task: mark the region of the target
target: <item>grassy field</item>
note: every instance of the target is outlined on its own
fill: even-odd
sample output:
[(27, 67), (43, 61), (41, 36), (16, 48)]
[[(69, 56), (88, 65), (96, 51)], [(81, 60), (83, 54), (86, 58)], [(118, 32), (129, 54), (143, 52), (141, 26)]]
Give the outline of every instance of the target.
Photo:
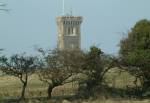
[[(18, 78), (17, 78), (10, 76), (1, 76), (0, 79), (0, 96), (1, 98), (10, 97), (18, 97), (20, 94), (22, 85)], [(46, 92), (47, 85), (40, 81), (39, 81), (37, 76), (36, 75), (32, 75), (34, 76), (31, 76), (29, 80), (28, 85), (26, 92), (26, 96), (39, 96), (44, 95), (42, 96), (46, 95), (45, 91)]]
[[(66, 101), (62, 101), (62, 103), (150, 103), (150, 100), (140, 100), (142, 101), (138, 100), (129, 100), (115, 99), (106, 99), (108, 100), (104, 99), (99, 99), (95, 100), (80, 100), (72, 102)], [(60, 103), (61, 103), (61, 102), (60, 101)]]
[[(15, 98), (20, 96), (21, 89), (21, 85), (22, 85), (20, 81), (16, 78), (11, 76), (5, 76), (0, 74), (0, 101), (1, 99), (10, 98)], [(126, 85), (133, 85), (134, 87), (134, 84), (132, 84), (132, 81), (134, 81), (134, 77), (129, 74), (130, 73), (125, 72), (121, 72), (116, 68), (111, 70), (106, 74), (105, 79), (105, 83), (107, 83), (110, 87), (121, 88), (126, 88)], [(30, 75), (26, 92), (26, 96), (27, 98), (34, 97), (46, 97), (47, 95), (46, 91), (47, 89), (47, 84), (40, 81), (39, 80), (37, 75), (35, 74), (31, 76)], [(57, 103), (149, 103), (150, 103), (150, 101), (148, 100), (141, 100), (143, 101), (136, 100), (132, 100), (114, 99), (109, 99), (99, 97), (102, 99), (99, 99), (99, 98), (95, 100), (91, 99), (85, 100), (84, 101), (80, 100), (70, 102), (68, 101), (62, 100)], [(69, 95), (74, 93), (76, 90), (76, 85), (74, 85), (71, 83), (72, 84), (67, 84), (63, 86), (60, 86), (54, 89), (52, 95), (53, 93), (53, 96)], [(39, 103), (43, 103), (43, 102), (37, 101), (33, 101), (34, 102), (33, 103)], [(54, 103), (50, 101), (46, 101), (48, 102), (44, 102), (44, 103)], [(31, 101), (30, 103), (32, 103)], [(56, 103), (58, 102), (54, 102)]]
[[(144, 100), (129, 100), (115, 99), (109, 99), (105, 100), (107, 99), (103, 100), (105, 99), (90, 100), (91, 99), (85, 100), (80, 100), (82, 99), (78, 100), (71, 101), (67, 100), (53, 100), (43, 101), (35, 100), (31, 100), (24, 102), (18, 102), (21, 103), (150, 103), (150, 100), (146, 100), (148, 99)], [(14, 103), (13, 101), (12, 103)]]
[[(20, 92), (21, 92), (22, 85), (18, 78), (16, 78), (12, 76), (0, 76), (0, 98), (5, 98), (7, 97), (11, 98), (15, 98), (20, 96)], [(37, 75), (35, 74), (31, 76), (30, 75), (28, 85), (26, 91), (26, 97), (46, 97), (47, 95), (47, 89), (48, 85), (39, 80)], [(55, 87), (52, 94), (53, 96), (64, 95), (68, 95), (72, 94), (75, 90), (76, 87), (73, 86), (76, 86), (71, 84), (73, 83), (67, 84), (63, 85), (65, 86), (60, 86), (56, 88)]]

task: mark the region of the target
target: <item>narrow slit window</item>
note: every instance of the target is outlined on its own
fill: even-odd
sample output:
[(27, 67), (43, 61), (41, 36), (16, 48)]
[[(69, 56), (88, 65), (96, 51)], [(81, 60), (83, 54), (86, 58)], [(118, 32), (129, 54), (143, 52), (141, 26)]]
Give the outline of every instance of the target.
[(68, 35), (70, 35), (71, 31), (69, 27), (68, 30)]

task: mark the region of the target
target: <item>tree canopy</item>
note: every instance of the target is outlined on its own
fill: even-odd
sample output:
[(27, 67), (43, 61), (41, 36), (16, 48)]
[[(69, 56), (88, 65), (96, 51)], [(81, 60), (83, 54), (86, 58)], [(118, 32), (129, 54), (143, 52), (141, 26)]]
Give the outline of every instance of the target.
[(120, 43), (120, 55), (122, 60), (125, 65), (134, 67), (139, 68), (133, 73), (137, 76), (140, 77), (144, 88), (149, 88), (150, 84), (150, 52), (150, 21), (145, 19), (143, 19), (136, 23), (134, 27), (129, 32), (127, 37), (122, 39)]

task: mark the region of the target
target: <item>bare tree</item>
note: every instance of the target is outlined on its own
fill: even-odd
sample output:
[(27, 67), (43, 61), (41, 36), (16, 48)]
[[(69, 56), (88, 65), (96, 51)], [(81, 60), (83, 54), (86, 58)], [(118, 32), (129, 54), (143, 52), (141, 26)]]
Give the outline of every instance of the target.
[(28, 80), (28, 76), (32, 74), (37, 68), (41, 66), (41, 63), (40, 63), (38, 58), (37, 57), (27, 56), (24, 54), (17, 55), (19, 54), (17, 54), (12, 56), (9, 58), (4, 56), (3, 55), (0, 59), (1, 70), (5, 73), (9, 75), (15, 76), (15, 77), (19, 78), (22, 84), (22, 90), (20, 99), (24, 99), (25, 97), (25, 91), (27, 86)]
[[(53, 89), (54, 88), (58, 86), (63, 85), (63, 84), (75, 81), (77, 79), (73, 79), (68, 81), (68, 77), (69, 78), (74, 75), (78, 73), (79, 73), (79, 71), (83, 64), (82, 60), (84, 57), (83, 53), (81, 51), (75, 50), (69, 51), (65, 51), (53, 50), (52, 52), (51, 50), (47, 56), (44, 56), (46, 63), (45, 70), (44, 68), (40, 71), (39, 75), (40, 79), (41, 80), (47, 83), (48, 83), (49, 86), (47, 91), (48, 95), (48, 98), (51, 98), (51, 94)], [(43, 52), (42, 50), (42, 54), (46, 54)]]
[(1, 0), (0, 1), (0, 11), (4, 11), (8, 12), (10, 10), (6, 8), (7, 4), (2, 2)]

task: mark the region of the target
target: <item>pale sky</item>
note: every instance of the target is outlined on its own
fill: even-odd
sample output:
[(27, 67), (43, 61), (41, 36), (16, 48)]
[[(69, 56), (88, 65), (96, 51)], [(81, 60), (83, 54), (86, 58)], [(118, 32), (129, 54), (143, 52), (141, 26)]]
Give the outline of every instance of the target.
[[(122, 34), (123, 32), (127, 32), (135, 23), (141, 19), (150, 19), (150, 0), (66, 0), (66, 11), (70, 11), (72, 7), (74, 15), (83, 16), (84, 20), (82, 26), (81, 37), (82, 49), (87, 50), (91, 45), (95, 45), (101, 48), (105, 52), (111, 54), (117, 54), (119, 49), (118, 44), (123, 35)], [(11, 9), (10, 13), (0, 12), (0, 48), (4, 48), (6, 53), (12, 54), (24, 51), (30, 53), (34, 53), (33, 49), (35, 45), (40, 47), (47, 48), (55, 48), (57, 44), (57, 32), (56, 28), (55, 17), (61, 15), (62, 11), (62, 0), (0, 0), (8, 4), (6, 8)]]

